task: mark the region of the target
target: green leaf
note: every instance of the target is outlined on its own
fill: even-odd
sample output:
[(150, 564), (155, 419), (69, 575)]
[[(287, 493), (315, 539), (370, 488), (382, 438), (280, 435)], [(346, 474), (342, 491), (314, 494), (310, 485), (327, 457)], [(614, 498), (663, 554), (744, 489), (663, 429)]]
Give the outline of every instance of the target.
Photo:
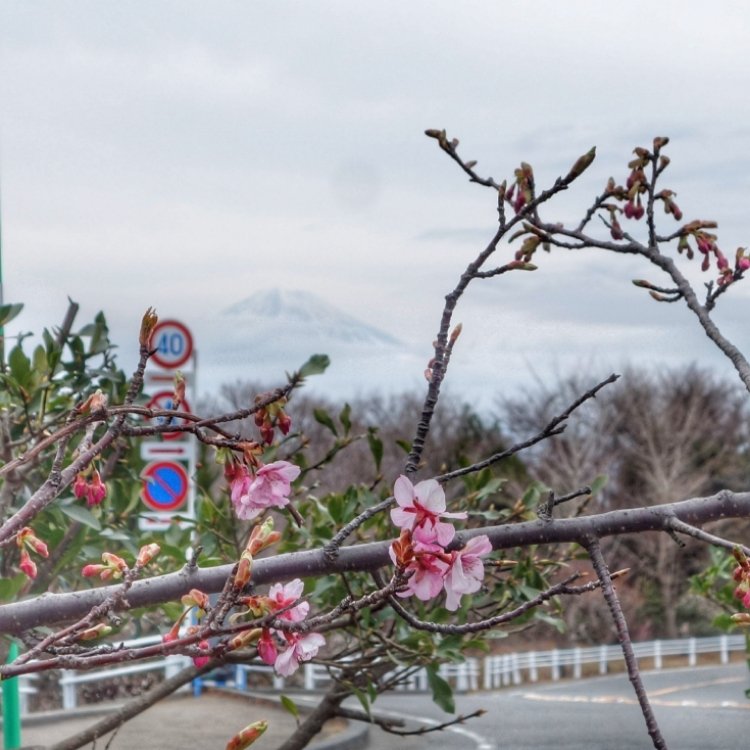
[(367, 438), (368, 444), (376, 466), (376, 469), (379, 473), (383, 456), (383, 443), (377, 435), (376, 428), (368, 428)]
[(74, 520), (79, 522), (97, 531), (101, 531), (102, 527), (98, 519), (85, 506), (78, 504), (72, 504), (68, 505), (60, 505), (60, 510), (66, 515)]
[(608, 476), (604, 474), (600, 474), (592, 481), (590, 485), (591, 491), (591, 495), (595, 495), (607, 484), (608, 480)]
[(0, 308), (0, 326), (3, 326), (15, 318), (21, 311), (24, 305), (21, 303), (11, 303), (13, 304), (1, 305)]
[(370, 702), (368, 695), (356, 688), (352, 688), (354, 694), (359, 701), (368, 717), (372, 716), (371, 715)]
[(26, 576), (23, 574), (19, 574), (11, 578), (4, 578), (0, 579), (0, 600), (7, 601), (14, 598), (27, 580)]
[(558, 632), (563, 633), (565, 632), (565, 624), (562, 619), (550, 615), (537, 609), (538, 610), (534, 610), (534, 618), (553, 626)]
[(351, 407), (349, 403), (345, 403), (344, 407), (339, 415), (339, 420), (344, 428), (345, 434), (348, 434), (351, 428), (351, 421), (350, 419)]
[(304, 378), (312, 375), (323, 374), (330, 364), (330, 358), (324, 354), (315, 354), (310, 357), (307, 362), (303, 364), (298, 373), (300, 377)]
[(294, 717), (299, 725), (299, 710), (296, 704), (292, 699), (284, 695), (280, 695), (280, 701), (284, 709), (290, 713)]
[(19, 385), (24, 388), (28, 388), (30, 384), (31, 368), (31, 364), (29, 359), (24, 353), (20, 345), (16, 345), (10, 353), (8, 362), (12, 376)]
[(451, 687), (438, 673), (438, 669), (437, 665), (428, 665), (426, 669), (429, 686), (432, 692), (432, 698), (435, 704), (448, 713), (455, 713), (455, 704)]
[(398, 446), (408, 455), (411, 450), (411, 445), (408, 441), (399, 439), (395, 441)]
[(497, 478), (497, 477), (489, 480), (479, 491), (477, 496), (477, 500), (482, 500), (490, 495), (499, 491), (502, 486), (507, 480), (506, 478)]
[(338, 436), (338, 431), (330, 415), (323, 409), (316, 408), (313, 413), (316, 421), (327, 428), (336, 436)]

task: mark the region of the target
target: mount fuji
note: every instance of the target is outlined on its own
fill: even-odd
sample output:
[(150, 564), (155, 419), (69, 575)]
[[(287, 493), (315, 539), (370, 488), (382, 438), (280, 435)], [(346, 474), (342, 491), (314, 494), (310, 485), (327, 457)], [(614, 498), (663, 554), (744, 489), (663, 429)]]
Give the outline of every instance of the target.
[(424, 369), (404, 343), (394, 336), (341, 310), (323, 298), (309, 291), (273, 289), (259, 291), (196, 323), (196, 345), (199, 351), (199, 386), (215, 391), (221, 384), (242, 381), (284, 382), (284, 373), (298, 367), (313, 354), (324, 353), (330, 356), (332, 364), (325, 376), (310, 382), (314, 387), (344, 393), (375, 389), (386, 383), (397, 385), (407, 374), (420, 373)]

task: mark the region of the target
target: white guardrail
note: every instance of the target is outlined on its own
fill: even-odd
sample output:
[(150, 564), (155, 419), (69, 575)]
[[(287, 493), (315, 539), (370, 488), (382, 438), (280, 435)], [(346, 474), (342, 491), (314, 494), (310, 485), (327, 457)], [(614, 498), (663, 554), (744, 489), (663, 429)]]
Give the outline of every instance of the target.
[[(566, 677), (577, 679), (584, 676), (584, 665), (595, 665), (599, 674), (606, 674), (610, 663), (624, 660), (620, 645), (600, 646), (525, 652), (488, 656), (481, 660), (469, 657), (464, 662), (441, 664), (438, 672), (458, 692), (476, 691), (480, 688), (491, 690), (528, 681), (535, 682), (545, 675), (553, 681)], [(713, 637), (639, 642), (633, 644), (635, 654), (641, 661), (650, 660), (652, 669), (662, 669), (665, 657), (686, 657), (688, 665), (695, 666), (699, 654), (718, 654), (721, 664), (728, 664), (730, 651), (745, 651), (745, 635), (722, 635)], [(163, 671), (166, 679), (190, 663), (190, 657), (170, 655), (94, 671), (62, 671), (60, 681), (63, 709), (76, 708), (78, 686), (149, 671)], [(285, 688), (285, 680), (273, 674), (272, 668), (262, 664), (242, 664), (233, 666), (230, 682), (239, 690), (260, 688), (252, 683), (252, 674), (265, 674), (276, 691)], [(308, 663), (303, 668), (304, 690), (315, 691), (332, 680), (329, 670), (325, 666)], [(428, 689), (427, 674), (423, 668), (413, 671), (397, 690), (424, 691)], [(27, 713), (29, 696), (35, 692), (33, 674), (19, 677), (22, 713)], [(144, 646), (161, 642), (160, 635), (123, 642), (125, 647)]]

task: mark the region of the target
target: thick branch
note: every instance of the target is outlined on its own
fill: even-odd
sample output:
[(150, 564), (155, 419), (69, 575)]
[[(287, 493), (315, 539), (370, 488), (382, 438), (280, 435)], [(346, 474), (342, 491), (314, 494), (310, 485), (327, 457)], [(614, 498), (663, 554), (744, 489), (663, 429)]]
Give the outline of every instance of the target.
[[(692, 499), (672, 504), (614, 511), (597, 515), (483, 527), (458, 533), (453, 546), (462, 547), (470, 537), (486, 533), (494, 549), (505, 549), (521, 546), (575, 542), (582, 543), (590, 536), (603, 537), (648, 531), (667, 531), (673, 528), (673, 518), (695, 527), (718, 519), (750, 517), (750, 492), (738, 493), (724, 491), (709, 497)], [(306, 578), (352, 571), (371, 571), (390, 564), (388, 552), (390, 541), (345, 546), (333, 560), (326, 556), (323, 549), (290, 553), (256, 560), (253, 569), (253, 580), (256, 586), (298, 577)], [(108, 586), (86, 591), (45, 595), (0, 607), (0, 632), (16, 634), (35, 627), (57, 623), (83, 616), (93, 607), (102, 603), (115, 587)], [(208, 592), (220, 592), (234, 565), (224, 565), (205, 569), (187, 566), (178, 572), (135, 582), (126, 598), (133, 608), (175, 600), (195, 587)]]

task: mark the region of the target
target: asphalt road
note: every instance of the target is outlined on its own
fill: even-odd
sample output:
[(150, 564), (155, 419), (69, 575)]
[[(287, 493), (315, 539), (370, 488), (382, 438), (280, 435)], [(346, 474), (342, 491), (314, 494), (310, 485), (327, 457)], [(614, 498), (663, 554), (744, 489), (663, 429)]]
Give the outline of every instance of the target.
[[(593, 679), (541, 685), (530, 684), (492, 693), (457, 696), (457, 712), (465, 714), (480, 708), (487, 709), (487, 714), (464, 724), (422, 736), (397, 738), (376, 728), (371, 729), (369, 747), (373, 750), (459, 750), (644, 750), (653, 747), (632, 689), (624, 674)], [(743, 692), (750, 684), (750, 675), (744, 664), (721, 667), (706, 667), (645, 673), (644, 681), (665, 740), (672, 750), (692, 750), (735, 749), (749, 746), (750, 704)], [(380, 697), (374, 707), (380, 713), (408, 719), (410, 727), (416, 727), (415, 719), (420, 716), (424, 723), (433, 725), (450, 718), (422, 695), (399, 693)]]

